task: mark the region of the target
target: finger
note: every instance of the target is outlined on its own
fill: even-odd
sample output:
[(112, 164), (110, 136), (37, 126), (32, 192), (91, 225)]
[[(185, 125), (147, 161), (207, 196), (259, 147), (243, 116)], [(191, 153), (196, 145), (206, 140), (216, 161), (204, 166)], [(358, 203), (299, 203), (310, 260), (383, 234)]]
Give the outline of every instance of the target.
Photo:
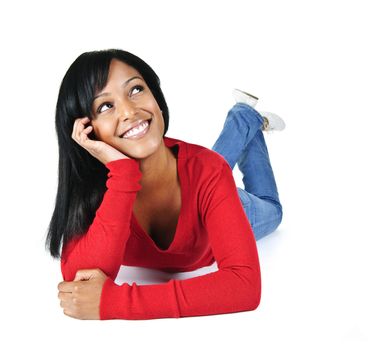
[(78, 270), (76, 273), (74, 281), (87, 280), (96, 277), (100, 274), (101, 270), (99, 269), (84, 269), (82, 270)]
[(74, 120), (73, 126), (71, 138), (75, 140), (75, 131), (78, 120), (79, 119), (75, 119), (75, 122)]
[(80, 136), (79, 144), (90, 152), (94, 150), (97, 145), (95, 144), (96, 142), (89, 138), (87, 134), (83, 131)]
[(72, 293), (62, 293), (61, 291), (60, 303), (60, 307), (64, 308), (68, 308), (72, 307), (74, 298)]
[(66, 302), (62, 300), (60, 302), (60, 307), (63, 308), (68, 307), (69, 303), (70, 302)]
[[(84, 142), (88, 140), (90, 140), (88, 136), (88, 134), (92, 131), (93, 127), (94, 126), (90, 125), (80, 131), (79, 136), (79, 138), (80, 142)], [(89, 122), (89, 119), (86, 121)]]
[(59, 291), (58, 294), (58, 299), (63, 300), (64, 300), (71, 297), (72, 295), (72, 293), (70, 292), (63, 292)]
[(76, 281), (89, 280), (92, 276), (91, 272), (88, 270), (81, 270), (76, 273), (74, 281)]
[(84, 129), (81, 133), (80, 138), (81, 141), (86, 142), (84, 141), (89, 140), (88, 134), (92, 131), (92, 126), (88, 126), (88, 127)]
[(82, 319), (78, 317), (77, 317), (73, 310), (72, 309), (68, 309), (66, 307), (63, 311), (63, 312), (65, 315), (75, 319)]
[[(60, 300), (60, 306), (63, 308), (71, 309), (74, 306), (75, 302), (74, 303), (75, 298), (71, 296), (66, 298)], [(71, 295), (71, 293), (69, 294)]]
[(77, 141), (76, 137), (78, 126), (79, 128), (80, 120), (83, 118), (76, 118), (73, 125), (72, 136), (72, 138), (76, 141)]
[(89, 122), (89, 118), (87, 116), (83, 118), (78, 118), (75, 120), (72, 137), (77, 141), (81, 140), (80, 139), (80, 133), (84, 130), (85, 124)]
[(85, 124), (86, 124), (89, 122), (89, 118), (87, 117), (81, 118), (78, 124), (78, 127), (76, 129), (76, 136), (79, 140), (80, 139), (82, 134), (85, 129)]
[(58, 284), (58, 290), (62, 292), (71, 292), (75, 291), (75, 287), (78, 285), (74, 282), (67, 282), (63, 281)]

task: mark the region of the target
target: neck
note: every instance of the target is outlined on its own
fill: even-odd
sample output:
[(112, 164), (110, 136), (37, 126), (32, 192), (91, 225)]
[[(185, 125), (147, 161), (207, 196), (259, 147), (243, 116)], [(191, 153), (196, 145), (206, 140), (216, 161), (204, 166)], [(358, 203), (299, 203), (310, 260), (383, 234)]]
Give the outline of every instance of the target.
[(140, 170), (142, 173), (142, 178), (140, 182), (141, 186), (144, 191), (150, 190), (154, 190), (168, 184), (172, 181), (172, 176), (174, 176), (176, 172), (176, 161), (175, 157), (170, 149), (162, 141), (161, 147), (159, 147), (157, 151), (150, 156), (140, 160)]

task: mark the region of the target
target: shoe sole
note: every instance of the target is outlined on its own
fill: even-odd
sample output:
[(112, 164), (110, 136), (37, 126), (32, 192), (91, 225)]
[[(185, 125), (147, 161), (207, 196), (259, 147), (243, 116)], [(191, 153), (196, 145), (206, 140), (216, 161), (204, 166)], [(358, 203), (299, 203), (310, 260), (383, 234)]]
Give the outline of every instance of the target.
[(247, 92), (243, 91), (239, 89), (234, 89), (249, 96), (256, 99), (257, 101), (258, 99), (259, 98)]

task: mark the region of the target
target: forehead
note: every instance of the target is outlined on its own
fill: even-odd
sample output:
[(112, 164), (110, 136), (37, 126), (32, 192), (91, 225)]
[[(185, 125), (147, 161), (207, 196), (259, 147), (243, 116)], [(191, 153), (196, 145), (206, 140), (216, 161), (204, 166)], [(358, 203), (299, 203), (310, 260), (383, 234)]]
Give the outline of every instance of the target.
[(125, 63), (116, 59), (113, 59), (110, 64), (108, 79), (108, 84), (110, 80), (126, 80), (126, 79), (137, 75), (143, 78), (139, 71)]

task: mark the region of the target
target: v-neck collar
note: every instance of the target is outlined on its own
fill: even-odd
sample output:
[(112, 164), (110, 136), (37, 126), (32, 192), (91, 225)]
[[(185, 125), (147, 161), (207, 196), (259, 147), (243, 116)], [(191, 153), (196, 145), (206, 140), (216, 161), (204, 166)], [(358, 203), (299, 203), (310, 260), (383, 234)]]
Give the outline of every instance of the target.
[(158, 247), (150, 235), (146, 232), (143, 229), (138, 222), (133, 212), (132, 221), (134, 225), (135, 231), (145, 238), (152, 245), (154, 249), (160, 253), (169, 253), (173, 251), (181, 238), (179, 234), (177, 234), (186, 230), (182, 227), (185, 223), (187, 221), (183, 219), (184, 213), (186, 212), (187, 194), (187, 178), (184, 174), (184, 162), (186, 155), (185, 143), (180, 140), (164, 136), (163, 139), (166, 146), (170, 148), (174, 147), (176, 145), (178, 146), (177, 161), (177, 171), (180, 184), (181, 198), (181, 207), (176, 228), (173, 239), (167, 249), (162, 249)]

